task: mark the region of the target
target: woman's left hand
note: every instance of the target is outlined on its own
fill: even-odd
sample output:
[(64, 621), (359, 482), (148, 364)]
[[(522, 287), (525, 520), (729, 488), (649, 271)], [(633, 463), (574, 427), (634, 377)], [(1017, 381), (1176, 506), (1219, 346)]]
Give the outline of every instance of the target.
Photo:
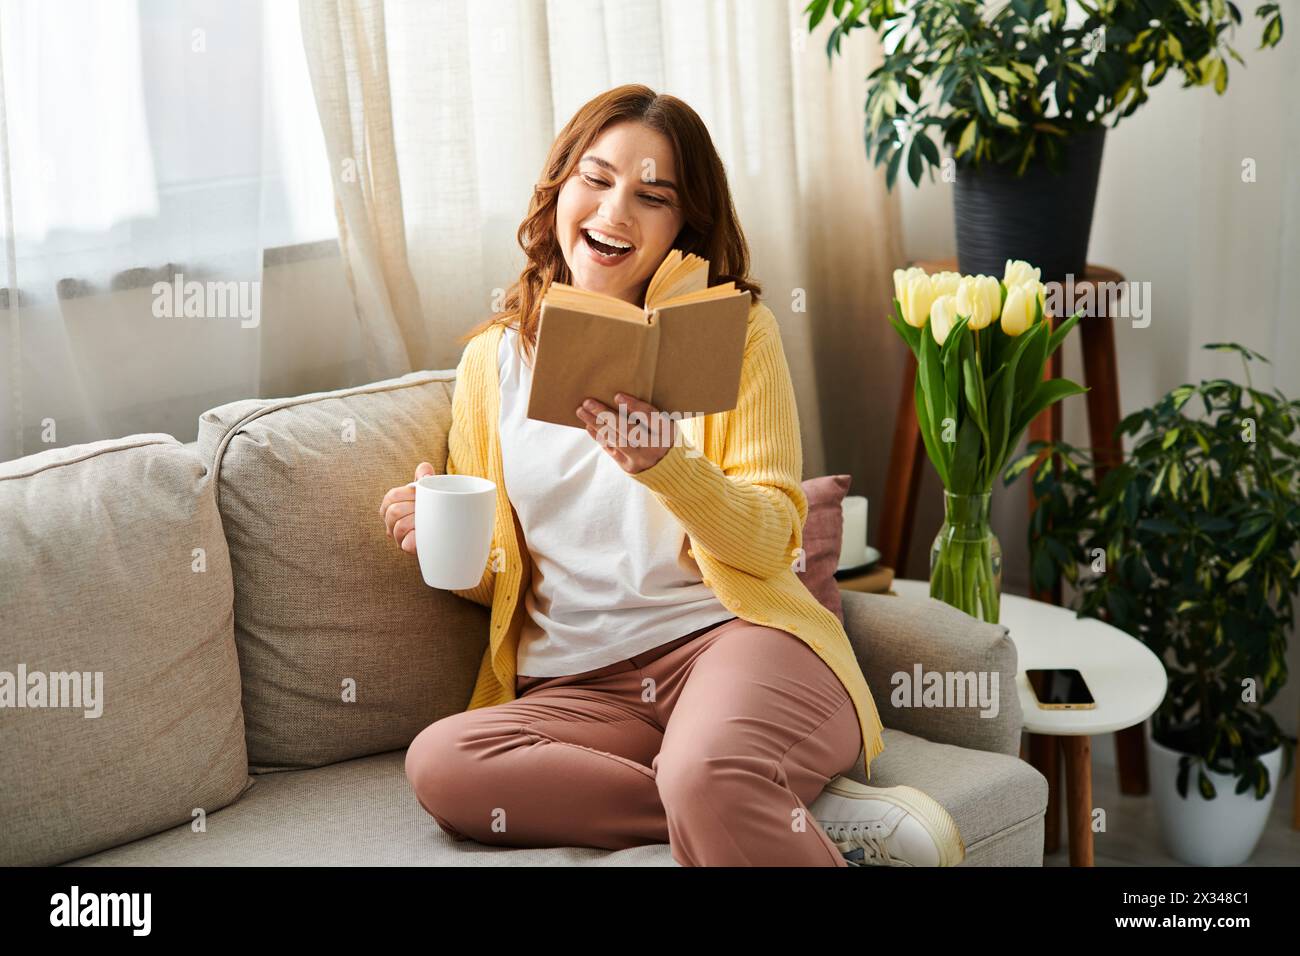
[(626, 406), (625, 420), (620, 422), (619, 408), (613, 408), (594, 398), (588, 398), (577, 410), (577, 415), (586, 424), (588, 432), (607, 453), (629, 474), (635, 474), (650, 468), (661, 460), (675, 442), (675, 423), (671, 417), (636, 397), (618, 393), (615, 400)]

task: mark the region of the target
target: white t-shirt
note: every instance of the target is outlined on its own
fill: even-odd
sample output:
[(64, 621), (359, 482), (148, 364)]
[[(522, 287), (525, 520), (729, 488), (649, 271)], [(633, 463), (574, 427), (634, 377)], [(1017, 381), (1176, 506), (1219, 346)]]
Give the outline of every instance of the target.
[(533, 565), (532, 583), (524, 598), (526, 611), (517, 654), (518, 675), (549, 677), (581, 673), (635, 656), (706, 626), (735, 617), (702, 582), (699, 566), (686, 552), (689, 543), (683, 527), (652, 493), (628, 474), (584, 430), (526, 418), (532, 370), (516, 351), (517, 331), (508, 326), (499, 346), (500, 415), (499, 430), (507, 495), (518, 516)]

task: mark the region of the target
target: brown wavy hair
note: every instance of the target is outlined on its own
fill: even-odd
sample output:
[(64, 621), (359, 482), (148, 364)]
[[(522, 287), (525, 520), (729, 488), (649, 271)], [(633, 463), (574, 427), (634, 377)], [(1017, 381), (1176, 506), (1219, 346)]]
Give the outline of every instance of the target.
[(551, 282), (573, 282), (556, 236), (556, 210), (559, 191), (572, 174), (588, 148), (609, 125), (632, 119), (665, 135), (672, 145), (684, 225), (671, 246), (709, 261), (709, 286), (733, 281), (737, 289), (751, 292), (751, 302), (759, 301), (760, 285), (749, 278), (749, 250), (732, 202), (724, 168), (703, 121), (689, 105), (674, 96), (657, 93), (645, 85), (628, 84), (606, 91), (583, 105), (560, 132), (549, 151), (540, 180), (535, 186), (528, 212), (517, 232), (517, 239), (527, 258), (527, 266), (506, 292), (501, 309), (466, 333), (459, 341), (463, 345), (495, 324), (513, 325), (518, 319), (520, 346), (526, 348), (531, 360), (540, 318), (540, 302)]

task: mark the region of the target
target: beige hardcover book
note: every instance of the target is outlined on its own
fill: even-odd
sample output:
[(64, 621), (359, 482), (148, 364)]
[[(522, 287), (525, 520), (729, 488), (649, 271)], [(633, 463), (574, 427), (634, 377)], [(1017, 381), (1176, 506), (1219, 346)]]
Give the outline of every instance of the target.
[(643, 399), (661, 411), (684, 415), (709, 414), (733, 409), (737, 402), (751, 297), (749, 291), (737, 291), (733, 282), (708, 288), (708, 261), (673, 249), (649, 281), (644, 308), (608, 295), (582, 290), (564, 283), (552, 283), (543, 298), (527, 417), (562, 425), (586, 428), (574, 411), (586, 397), (595, 397), (617, 411), (616, 393), (621, 391)]

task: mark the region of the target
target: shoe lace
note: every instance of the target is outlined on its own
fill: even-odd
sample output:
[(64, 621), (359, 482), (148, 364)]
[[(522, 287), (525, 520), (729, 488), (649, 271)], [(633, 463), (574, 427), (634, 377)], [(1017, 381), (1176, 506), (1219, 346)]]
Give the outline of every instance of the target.
[[(833, 824), (828, 829), (828, 835), (852, 865), (867, 865), (867, 860), (884, 865), (892, 865), (896, 862), (890, 853), (883, 834), (878, 827), (866, 827), (856, 824)], [(860, 862), (854, 858), (859, 856), (855, 851), (861, 849), (865, 858)]]

